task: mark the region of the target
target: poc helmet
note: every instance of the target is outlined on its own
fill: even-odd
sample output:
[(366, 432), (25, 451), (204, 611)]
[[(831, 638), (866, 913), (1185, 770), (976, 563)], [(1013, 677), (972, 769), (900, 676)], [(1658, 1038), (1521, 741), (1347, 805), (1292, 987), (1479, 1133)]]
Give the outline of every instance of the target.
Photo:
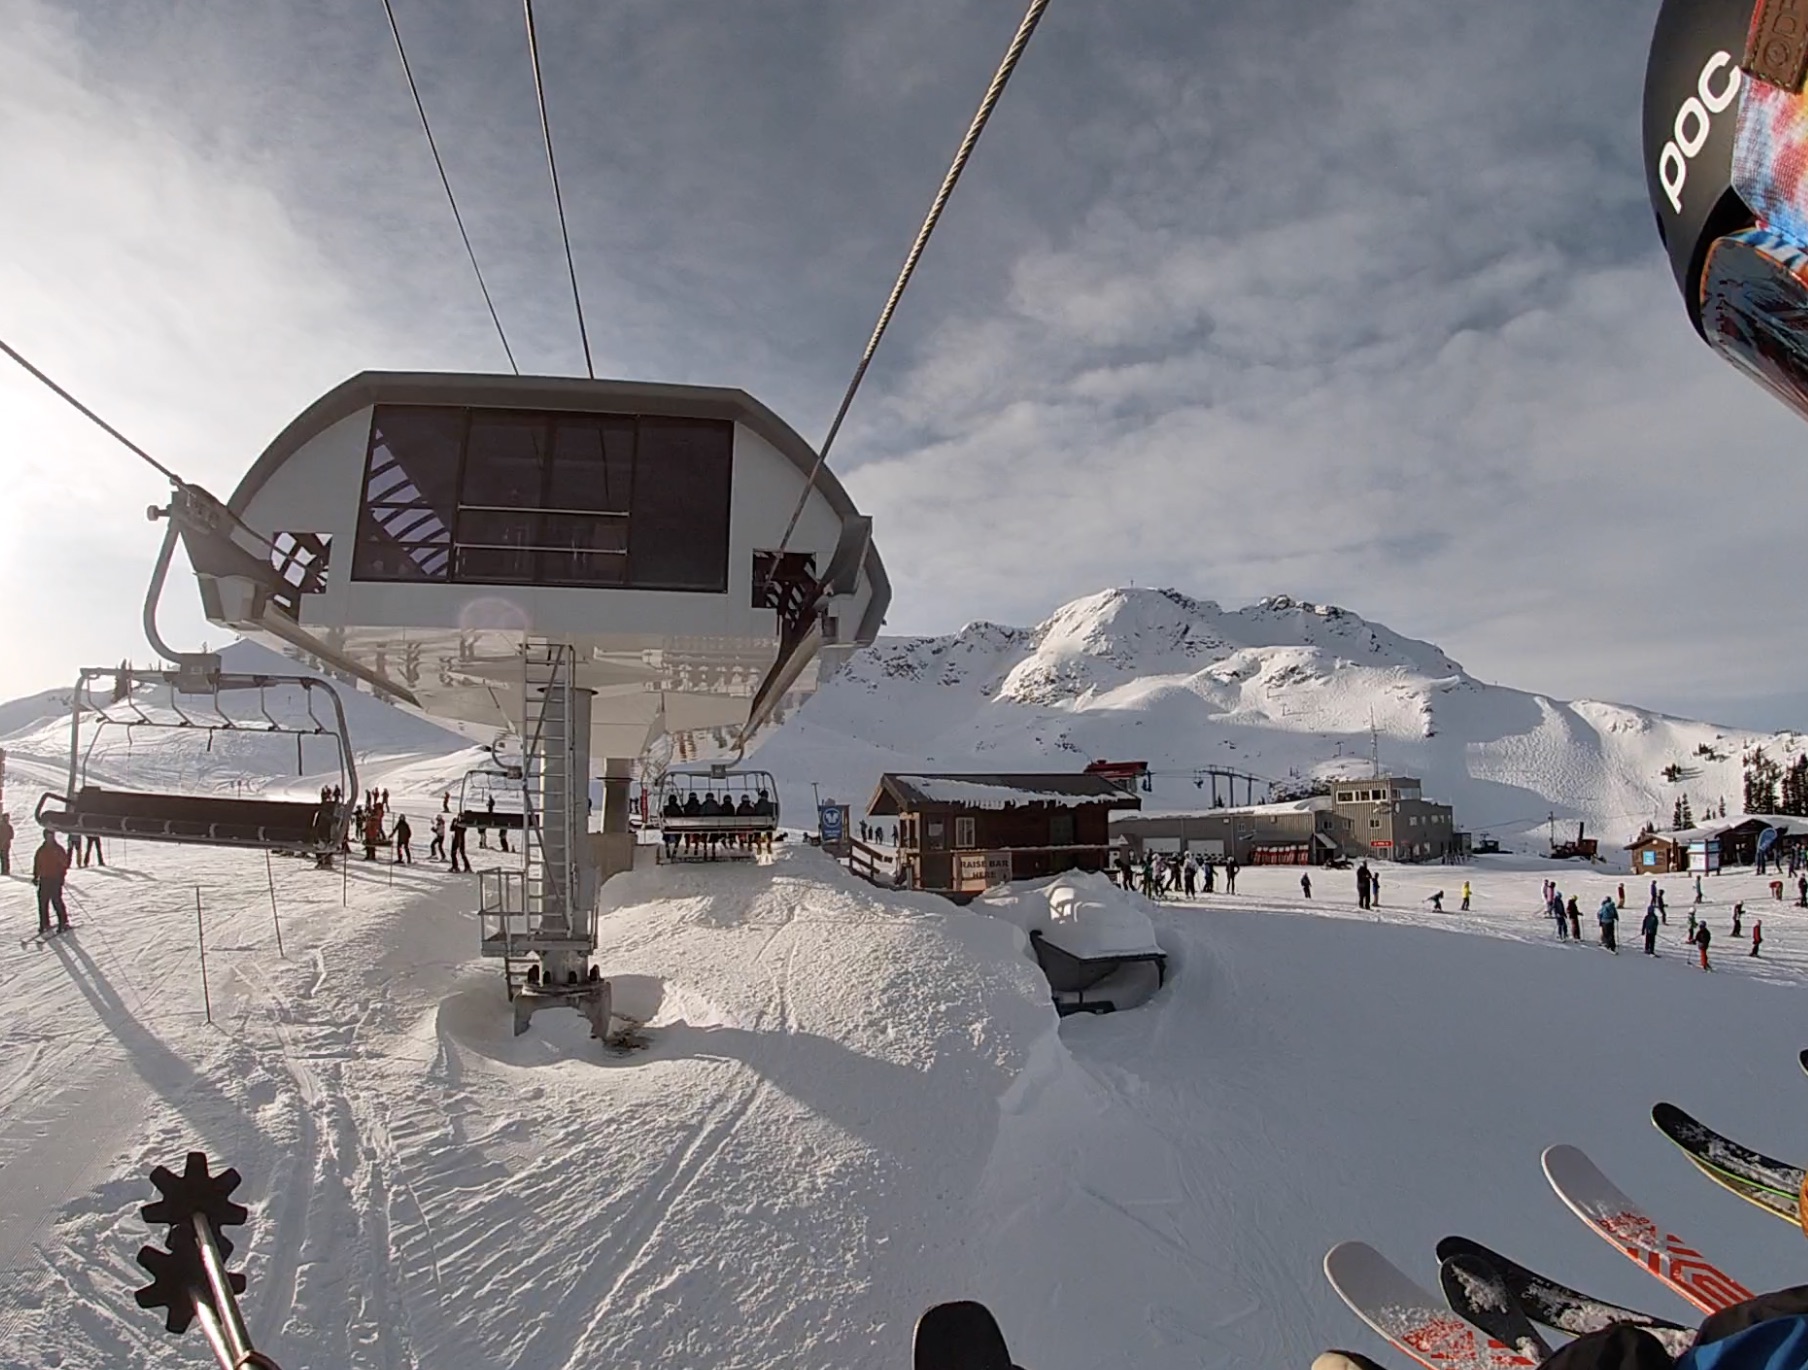
[(1721, 354), (1808, 418), (1808, 94), (1808, 0), (1664, 0), (1652, 44), (1645, 86), (1644, 145), (1649, 195), (1676, 280), (1696, 330)]

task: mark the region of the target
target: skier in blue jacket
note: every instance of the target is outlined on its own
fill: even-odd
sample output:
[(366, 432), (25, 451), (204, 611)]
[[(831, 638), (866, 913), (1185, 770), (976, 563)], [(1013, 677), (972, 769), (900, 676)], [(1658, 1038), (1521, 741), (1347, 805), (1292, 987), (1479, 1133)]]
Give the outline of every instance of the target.
[(1615, 940), (1615, 924), (1617, 920), (1617, 910), (1611, 897), (1603, 899), (1597, 915), (1601, 930), (1601, 939), (1603, 947), (1617, 954), (1617, 948)]

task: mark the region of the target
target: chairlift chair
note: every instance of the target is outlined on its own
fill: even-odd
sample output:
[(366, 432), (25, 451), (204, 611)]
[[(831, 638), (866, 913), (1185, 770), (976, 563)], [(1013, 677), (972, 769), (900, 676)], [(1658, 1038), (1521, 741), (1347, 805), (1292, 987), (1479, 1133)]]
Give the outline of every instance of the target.
[(776, 782), (768, 772), (714, 766), (704, 771), (668, 771), (657, 784), (645, 823), (662, 831), (664, 859), (750, 859), (760, 850), (769, 850), (780, 816)]
[[(34, 816), (46, 830), (74, 837), (115, 838), (329, 855), (339, 850), (357, 790), (356, 769), (342, 702), (333, 687), (317, 677), (222, 672), (218, 670), (138, 670), (122, 667), (83, 668), (73, 691), (68, 785), (65, 794), (45, 793), (38, 802)], [(193, 730), (206, 733), (210, 750), (215, 734), (235, 732), (296, 737), (298, 774), (302, 769), (302, 742), (305, 737), (329, 738), (336, 744), (340, 776), (337, 800), (269, 800), (227, 796), (123, 789), (98, 783), (92, 774), (95, 743), (108, 726), (155, 729)], [(269, 690), (299, 688), (306, 707), (307, 722), (283, 722), (268, 711)], [(165, 688), (170, 717), (157, 717), (138, 705), (133, 688), (146, 684)], [(236, 717), (223, 706), (222, 695), (257, 695), (256, 716)], [(317, 693), (331, 704), (331, 721), (323, 721), (314, 707)], [(84, 714), (95, 724), (86, 750), (80, 743)], [(211, 720), (196, 701), (210, 701)], [(94, 690), (96, 680), (110, 680), (106, 690)]]
[[(499, 763), (495, 766), (480, 767), (466, 773), (461, 781), (457, 810), (466, 827), (473, 831), (500, 831), (504, 833), (523, 830), (526, 824), (526, 803), (523, 766)], [(499, 801), (507, 807), (493, 807)]]

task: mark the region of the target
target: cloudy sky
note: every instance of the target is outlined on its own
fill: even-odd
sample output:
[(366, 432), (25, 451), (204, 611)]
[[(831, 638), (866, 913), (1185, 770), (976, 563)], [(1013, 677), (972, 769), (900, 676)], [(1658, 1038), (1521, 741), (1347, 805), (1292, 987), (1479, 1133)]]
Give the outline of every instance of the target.
[[(948, 631), (973, 618), (1032, 623), (1063, 600), (1113, 584), (1171, 585), (1231, 605), (1276, 592), (1337, 603), (1445, 648), (1482, 678), (1566, 696), (1606, 697), (1752, 726), (1808, 723), (1803, 428), (1696, 342), (1669, 281), (1644, 199), (1638, 134), (1641, 76), (1656, 0), (1451, 5), (1445, 0), (1053, 0), (869, 378), (833, 463), (876, 527), (896, 588), (890, 631)], [(225, 494), (273, 433), (320, 392), (362, 368), (503, 369), (505, 361), (463, 257), (376, 0), (0, 1), (0, 332), (183, 474)], [(824, 431), (910, 238), (1023, 8), (1019, 0), (537, 0), (550, 103), (598, 374), (745, 386), (815, 439)], [(0, 362), (0, 698), (63, 681), (80, 662), (147, 655), (136, 617), (158, 534), (143, 518), (162, 481)], [(524, 369), (581, 373), (517, 5), (508, 0), (393, 0), (461, 203)], [(186, 588), (171, 598), (165, 636), (193, 643), (208, 632)]]

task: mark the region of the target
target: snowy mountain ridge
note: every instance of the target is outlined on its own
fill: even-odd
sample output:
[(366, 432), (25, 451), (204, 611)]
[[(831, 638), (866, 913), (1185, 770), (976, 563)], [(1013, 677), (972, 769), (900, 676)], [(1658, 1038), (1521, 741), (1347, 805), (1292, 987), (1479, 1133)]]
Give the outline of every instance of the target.
[(1611, 702), (1563, 700), (1481, 682), (1435, 645), (1405, 636), (1341, 607), (1275, 595), (1235, 610), (1169, 589), (1117, 588), (1073, 600), (1030, 629), (982, 621), (943, 636), (885, 639), (853, 658), (757, 755), (792, 791), (810, 783), (853, 800), (864, 799), (882, 769), (1067, 769), (1094, 759), (1147, 760), (1157, 775), (1144, 809), (1174, 811), (1210, 806), (1210, 770), (1234, 770), (1297, 786), (1368, 773), (1372, 750), (1384, 770), (1420, 777), (1428, 794), (1456, 805), (1459, 826), (1534, 840), (1551, 818), (1584, 822), (1603, 839), (1626, 840), (1647, 819), (1665, 824), (1684, 793), (1698, 816), (1719, 803), (1741, 806), (1741, 752), (1761, 744), (1777, 755), (1802, 749), (1801, 735), (1748, 733)]

